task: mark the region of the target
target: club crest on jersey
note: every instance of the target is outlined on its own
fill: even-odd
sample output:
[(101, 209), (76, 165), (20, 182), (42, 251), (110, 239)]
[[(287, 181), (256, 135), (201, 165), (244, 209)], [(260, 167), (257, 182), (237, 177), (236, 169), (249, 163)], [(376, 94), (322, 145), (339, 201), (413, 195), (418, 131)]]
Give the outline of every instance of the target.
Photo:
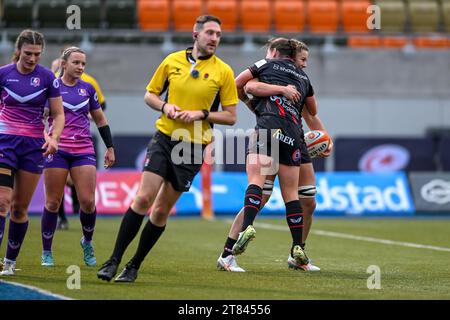
[(83, 88), (79, 88), (78, 91), (79, 95), (82, 96), (87, 96), (87, 91)]
[(40, 86), (40, 78), (36, 77), (32, 77), (31, 80), (31, 86), (37, 87)]

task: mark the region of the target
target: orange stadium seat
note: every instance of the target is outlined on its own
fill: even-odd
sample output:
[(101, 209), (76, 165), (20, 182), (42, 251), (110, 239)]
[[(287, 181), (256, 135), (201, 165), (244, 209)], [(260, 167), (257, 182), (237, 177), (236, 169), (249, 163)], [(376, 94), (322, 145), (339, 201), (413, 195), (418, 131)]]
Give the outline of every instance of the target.
[(372, 3), (368, 0), (349, 0), (341, 2), (341, 14), (343, 30), (346, 32), (369, 32), (369, 29), (367, 27), (367, 20), (369, 16), (367, 9)]
[(303, 0), (276, 0), (274, 3), (274, 18), (275, 30), (278, 32), (298, 32), (303, 31), (305, 24), (305, 5)]
[(201, 0), (173, 0), (172, 5), (172, 14), (174, 26), (174, 31), (192, 32), (194, 23), (196, 18), (204, 13), (202, 4), (203, 4)]
[(381, 47), (382, 43), (382, 41), (380, 37), (376, 36), (350, 36), (347, 41), (347, 45), (352, 48), (368, 48)]
[(169, 28), (169, 0), (137, 0), (137, 8), (139, 25), (141, 30), (154, 31), (167, 31)]
[(209, 14), (214, 15), (220, 18), (222, 23), (221, 27), (223, 31), (235, 31), (237, 26), (238, 16), (238, 0), (223, 0), (219, 1), (215, 0), (208, 0), (206, 4), (206, 12)]
[(386, 36), (382, 38), (382, 46), (386, 48), (402, 48), (406, 45), (407, 45), (409, 41), (406, 37), (400, 36)]
[(447, 37), (442, 36), (439, 36), (435, 37), (417, 37), (413, 39), (413, 43), (415, 47), (419, 48), (428, 49), (446, 49), (450, 48), (450, 39)]
[(339, 18), (338, 13), (338, 0), (325, 0), (319, 1), (309, 0), (307, 8), (307, 16), (309, 19), (309, 27), (311, 32), (316, 33), (329, 33), (336, 32), (338, 27)]
[(272, 10), (270, 0), (242, 0), (239, 10), (242, 29), (247, 32), (268, 32), (271, 27), (271, 14)]

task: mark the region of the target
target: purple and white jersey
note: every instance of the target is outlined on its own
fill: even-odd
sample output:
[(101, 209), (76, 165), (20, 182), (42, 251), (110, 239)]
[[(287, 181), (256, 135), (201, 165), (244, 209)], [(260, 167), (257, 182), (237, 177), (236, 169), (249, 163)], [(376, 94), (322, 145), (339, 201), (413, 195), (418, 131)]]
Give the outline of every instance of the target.
[[(78, 80), (77, 84), (73, 86), (68, 86), (64, 84), (60, 78), (58, 80), (63, 101), (65, 117), (65, 125), (58, 145), (60, 150), (73, 154), (95, 154), (92, 138), (90, 131), (90, 122), (88, 115), (91, 110), (95, 110), (101, 108), (94, 87), (90, 84), (82, 80)], [(50, 133), (52, 130), (52, 125), (53, 119), (49, 117)]]
[(49, 98), (60, 97), (59, 83), (52, 72), (48, 69), (38, 64), (32, 72), (28, 74), (21, 74), (17, 69), (16, 64), (9, 64), (4, 66), (0, 67), (0, 134), (16, 135), (39, 138), (43, 138), (43, 129), (44, 131), (43, 116), (44, 106)]

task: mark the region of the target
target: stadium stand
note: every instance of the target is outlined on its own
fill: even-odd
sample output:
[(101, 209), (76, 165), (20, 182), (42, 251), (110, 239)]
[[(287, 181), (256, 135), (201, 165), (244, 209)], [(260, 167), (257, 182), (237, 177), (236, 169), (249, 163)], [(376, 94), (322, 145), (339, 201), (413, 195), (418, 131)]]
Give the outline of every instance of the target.
[[(105, 9), (106, 15), (106, 21), (109, 28), (116, 28), (131, 29), (136, 28), (136, 0), (107, 0)], [(157, 17), (152, 17), (152, 19), (155, 18), (157, 19)]]
[(408, 44), (409, 40), (404, 36), (386, 36), (382, 38), (382, 46), (385, 48), (402, 48), (406, 45)]
[(442, 0), (442, 11), (443, 21), (444, 31), (448, 33), (450, 33), (450, 0)]
[[(168, 0), (137, 0), (137, 9), (139, 24), (140, 29), (144, 31), (168, 31), (169, 27), (169, 15), (170, 9)], [(158, 15), (155, 15), (154, 12), (158, 12)]]
[(32, 26), (33, 18), (33, 0), (4, 0), (3, 7), (4, 10), (3, 15), (3, 20), (5, 27), (19, 28), (28, 27)]
[(381, 47), (382, 43), (382, 38), (378, 36), (350, 36), (347, 41), (347, 45), (352, 48), (366, 48)]
[(401, 33), (405, 31), (406, 18), (407, 14), (406, 7), (405, 3), (401, 0), (375, 0), (374, 4), (379, 6), (382, 12), (381, 17), (381, 33)]
[(411, 30), (414, 32), (438, 32), (439, 14), (439, 8), (437, 0), (429, 0), (425, 1), (421, 0), (409, 0), (408, 3), (409, 14), (411, 25)]
[(102, 12), (101, 0), (71, 0), (70, 4), (78, 5), (82, 13), (81, 21), (82, 25), (82, 28), (99, 28), (101, 21), (101, 10)]
[(338, 5), (338, 0), (324, 0), (322, 1), (309, 1), (307, 7), (307, 15), (309, 23), (309, 28), (311, 32), (316, 33), (335, 33), (338, 29), (339, 16)]
[(275, 31), (280, 32), (300, 32), (304, 30), (305, 26), (305, 5), (303, 1), (299, 0), (275, 0), (273, 13), (274, 25)]
[(248, 32), (268, 32), (271, 28), (271, 4), (269, 0), (242, 0), (240, 6), (239, 11), (241, 22), (241, 26), (243, 31)]
[(368, 15), (367, 13), (367, 9), (372, 3), (368, 0), (354, 0), (352, 1), (345, 1), (341, 2), (341, 7), (340, 14), (342, 21), (342, 27), (345, 32), (369, 32), (369, 29), (367, 27), (367, 19)]
[(65, 0), (42, 0), (37, 2), (37, 18), (39, 22), (39, 27), (44, 28), (66, 28), (66, 12), (69, 2)]
[[(450, 31), (450, 0), (260, 0), (69, 0), (0, 0), (3, 5), (3, 14), (0, 18), (0, 26), (9, 40), (21, 28), (43, 28), (50, 42), (72, 42), (82, 37), (80, 34), (66, 32), (67, 7), (72, 4), (78, 5), (82, 11), (81, 24), (84, 33), (93, 42), (139, 42), (160, 43), (164, 41), (191, 42), (192, 21), (200, 14), (211, 14), (221, 17), (224, 34), (223, 40), (229, 43), (265, 43), (270, 36), (285, 35), (291, 33), (312, 45), (320, 45), (325, 42), (340, 46), (380, 48), (403, 48), (406, 44), (411, 43), (419, 47), (432, 49), (447, 48)], [(371, 30), (367, 28), (367, 20), (371, 14), (366, 10), (373, 3), (381, 8), (381, 30)], [(128, 32), (109, 33), (110, 28), (123, 29)], [(440, 34), (442, 39), (436, 39), (436, 33)]]
[(422, 37), (416, 37), (413, 39), (413, 43), (415, 47), (419, 48), (436, 49), (446, 49), (450, 48), (450, 39), (446, 37), (440, 36), (428, 37), (424, 36)]
[(172, 0), (172, 10), (173, 26), (175, 31), (188, 32), (192, 32), (193, 22), (199, 15), (203, 14), (203, 8), (201, 0)]
[(221, 19), (222, 23), (221, 27), (223, 31), (231, 32), (235, 31), (237, 27), (238, 17), (238, 0), (224, 0), (220, 1), (212, 0), (207, 0), (206, 5), (206, 13), (217, 16)]

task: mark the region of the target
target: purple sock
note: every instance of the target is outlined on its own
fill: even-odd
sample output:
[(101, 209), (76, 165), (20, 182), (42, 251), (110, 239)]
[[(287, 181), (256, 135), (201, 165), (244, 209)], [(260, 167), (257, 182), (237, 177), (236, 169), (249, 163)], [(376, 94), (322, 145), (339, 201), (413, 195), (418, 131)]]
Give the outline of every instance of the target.
[(92, 240), (93, 235), (95, 226), (96, 218), (96, 208), (93, 213), (87, 213), (80, 209), (80, 219), (82, 227), (84, 239), (85, 242), (91, 242)]
[(16, 223), (10, 219), (8, 235), (8, 245), (6, 253), (6, 259), (10, 260), (15, 261), (18, 255), (28, 227), (28, 220), (24, 223)]
[(57, 226), (58, 212), (54, 212), (48, 211), (45, 207), (41, 218), (41, 234), (43, 247), (43, 251), (51, 251), (54, 234)]
[(5, 225), (6, 218), (2, 216), (0, 216), (0, 248), (1, 246), (4, 233)]

